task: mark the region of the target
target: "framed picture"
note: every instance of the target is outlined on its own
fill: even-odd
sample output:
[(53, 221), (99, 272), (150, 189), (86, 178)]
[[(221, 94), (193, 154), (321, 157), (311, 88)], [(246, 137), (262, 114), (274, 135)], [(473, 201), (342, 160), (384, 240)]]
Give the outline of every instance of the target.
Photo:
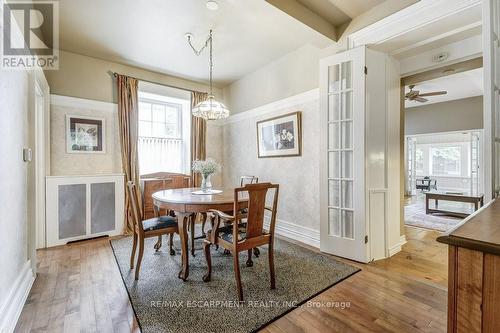
[(66, 115), (66, 135), (67, 153), (105, 153), (105, 119), (72, 115)]
[(257, 134), (258, 158), (271, 157), (301, 156), (301, 139), (302, 135), (301, 130), (301, 111), (288, 114), (257, 122)]

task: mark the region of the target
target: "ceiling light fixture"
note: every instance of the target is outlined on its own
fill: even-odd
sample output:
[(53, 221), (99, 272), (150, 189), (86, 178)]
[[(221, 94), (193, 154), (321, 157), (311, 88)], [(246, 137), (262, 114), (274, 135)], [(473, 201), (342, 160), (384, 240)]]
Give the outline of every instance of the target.
[(218, 4), (217, 2), (213, 0), (209, 0), (208, 2), (207, 0), (206, 6), (208, 9), (214, 11), (218, 9)]
[(230, 112), (224, 104), (216, 100), (213, 91), (213, 52), (212, 41), (213, 39), (212, 30), (210, 30), (209, 36), (205, 42), (204, 46), (197, 50), (192, 44), (191, 40), (193, 35), (189, 33), (185, 33), (188, 43), (196, 55), (199, 56), (208, 45), (209, 49), (209, 59), (210, 75), (209, 73), (210, 91), (207, 100), (203, 101), (192, 108), (192, 112), (193, 116), (199, 117), (203, 118), (207, 120), (214, 120), (223, 119), (229, 117)]

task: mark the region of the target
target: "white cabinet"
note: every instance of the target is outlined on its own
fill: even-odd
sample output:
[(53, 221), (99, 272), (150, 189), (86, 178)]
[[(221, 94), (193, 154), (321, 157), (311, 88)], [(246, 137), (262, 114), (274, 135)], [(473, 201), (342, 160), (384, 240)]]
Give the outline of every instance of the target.
[[(362, 262), (385, 257), (388, 252), (388, 233), (390, 228), (395, 228), (399, 239), (399, 174), (388, 175), (392, 167), (399, 168), (399, 71), (393, 68), (389, 56), (363, 47), (359, 47), (322, 59), (320, 63), (320, 114), (322, 127), (321, 146), (320, 190), (321, 194), (321, 250), (333, 254)], [(389, 196), (389, 186), (397, 190), (396, 196)], [(397, 158), (396, 163), (388, 161), (390, 157)], [(389, 206), (390, 200), (398, 204)], [(390, 113), (398, 119), (389, 118)], [(389, 218), (390, 210), (393, 216)], [(388, 226), (391, 221), (394, 225)]]
[(124, 175), (119, 174), (115, 175), (75, 176), (50, 176), (46, 178), (46, 196), (47, 228), (46, 232), (47, 246), (53, 246), (65, 244), (72, 241), (96, 237), (105, 235), (112, 236), (123, 233), (124, 211)]

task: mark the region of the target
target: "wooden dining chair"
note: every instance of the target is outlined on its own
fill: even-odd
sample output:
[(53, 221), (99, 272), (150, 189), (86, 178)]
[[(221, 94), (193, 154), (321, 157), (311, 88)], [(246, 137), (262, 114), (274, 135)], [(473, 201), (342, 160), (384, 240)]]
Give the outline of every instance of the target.
[[(275, 289), (275, 277), (273, 252), (274, 238), (274, 232), (276, 220), (278, 198), (279, 192), (279, 185), (268, 183), (257, 183), (234, 189), (234, 201), (233, 212), (237, 212), (233, 216), (217, 210), (209, 210), (216, 216), (214, 228), (207, 232), (207, 237), (204, 242), (204, 251), (208, 268), (207, 274), (204, 275), (203, 281), (210, 281), (212, 268), (211, 261), (210, 244), (218, 245), (230, 251), (233, 257), (234, 272), (237, 285), (238, 299), (243, 302), (243, 296), (240, 273), (239, 260), (239, 252), (248, 251), (247, 267), (253, 267), (252, 256), (252, 248), (268, 244), (268, 253), (271, 285), (271, 289)], [(263, 230), (265, 212), (267, 209), (271, 214), (271, 218), (269, 230)], [(248, 200), (247, 213), (242, 213), (242, 204), (240, 194), (247, 193)], [(269, 190), (273, 191), (272, 207), (266, 206), (266, 198)], [(246, 225), (238, 224), (241, 220), (243, 214), (245, 214), (246, 219)], [(232, 225), (219, 227), (222, 220)]]
[(245, 175), (240, 177), (240, 187), (244, 187), (245, 185), (250, 184), (258, 183), (259, 178), (256, 176), (251, 176)]
[[(127, 184), (127, 188), (132, 206), (133, 234), (133, 240), (132, 251), (130, 261), (130, 269), (134, 269), (134, 261), (137, 245), (139, 245), (139, 249), (136, 267), (135, 268), (135, 279), (138, 280), (140, 268), (144, 251), (144, 239), (152, 237), (160, 237), (166, 234), (170, 235), (170, 240), (169, 244), (170, 248), (170, 254), (175, 255), (172, 242), (174, 233), (179, 233), (176, 217), (165, 215), (143, 220), (142, 217), (142, 212), (140, 211), (139, 200), (136, 186), (131, 180)], [(155, 248), (158, 252), (161, 243), (159, 247), (155, 245)]]

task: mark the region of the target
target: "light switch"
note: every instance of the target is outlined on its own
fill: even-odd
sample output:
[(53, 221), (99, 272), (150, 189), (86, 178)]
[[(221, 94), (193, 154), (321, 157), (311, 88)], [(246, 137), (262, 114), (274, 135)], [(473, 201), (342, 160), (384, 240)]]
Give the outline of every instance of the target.
[(32, 149), (28, 148), (24, 148), (23, 151), (23, 161), (26, 162), (31, 162), (32, 160)]

